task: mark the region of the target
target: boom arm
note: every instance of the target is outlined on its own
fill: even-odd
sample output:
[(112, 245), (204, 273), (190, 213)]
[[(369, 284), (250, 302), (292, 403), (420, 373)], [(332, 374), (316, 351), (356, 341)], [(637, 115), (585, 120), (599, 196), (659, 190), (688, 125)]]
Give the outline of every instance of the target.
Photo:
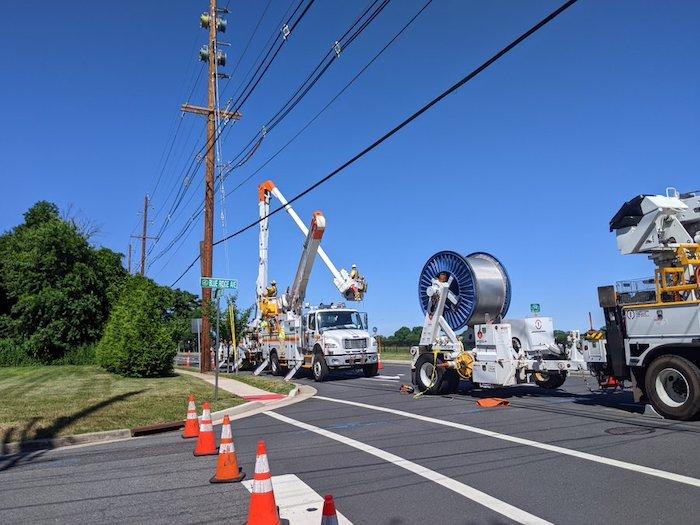
[(296, 313), (300, 313), (305, 297), (309, 279), (317, 252), (320, 251), (320, 243), (325, 230), (325, 219), (321, 211), (315, 212), (311, 223), (311, 227), (307, 234), (298, 268), (292, 285), (288, 293), (288, 300), (291, 310)]
[[(320, 245), (317, 250), (319, 255), (333, 276), (333, 282), (342, 295), (348, 300), (355, 300), (356, 290), (362, 290), (361, 297), (364, 293), (365, 283), (352, 278), (345, 269), (338, 270)], [(269, 213), (270, 196), (274, 195), (279, 201), (303, 234), (307, 237), (309, 230), (281, 192), (272, 181), (269, 180), (259, 186), (260, 209), (261, 219)], [(258, 279), (258, 293), (264, 290), (267, 280), (267, 220), (265, 217), (260, 224), (261, 249), (260, 254), (261, 266)], [(265, 241), (265, 261), (263, 269), (263, 257), (262, 240), (264, 235)], [(261, 283), (261, 276), (264, 270), (264, 277)]]

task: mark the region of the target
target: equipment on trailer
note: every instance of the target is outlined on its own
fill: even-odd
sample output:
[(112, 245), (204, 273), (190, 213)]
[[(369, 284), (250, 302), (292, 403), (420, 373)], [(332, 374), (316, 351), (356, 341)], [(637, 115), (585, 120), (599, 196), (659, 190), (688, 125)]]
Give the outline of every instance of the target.
[[(334, 283), (345, 300), (361, 301), (367, 289), (367, 283), (354, 264), (350, 274), (344, 269), (338, 270), (320, 245), (326, 226), (326, 219), (320, 211), (314, 212), (310, 227), (306, 227), (280, 191), (270, 180), (259, 186), (260, 231), (259, 236), (259, 267), (257, 283), (257, 313), (249, 328), (249, 334), (242, 345), (245, 359), (256, 366), (254, 374), (259, 374), (268, 366), (273, 374), (280, 375), (286, 372), (285, 380), (290, 380), (300, 368), (311, 369), (317, 382), (324, 380), (332, 369), (361, 369), (366, 377), (377, 375), (378, 361), (376, 340), (368, 334), (367, 315), (344, 305), (322, 305), (317, 308), (304, 307), (308, 283), (317, 253), (332, 273)], [(293, 283), (283, 294), (271, 293), (268, 284), (268, 219), (271, 196), (279, 200), (306, 238)]]
[(599, 379), (631, 380), (636, 400), (647, 400), (659, 414), (669, 418), (687, 420), (700, 415), (700, 193), (679, 194), (674, 188), (668, 188), (665, 195), (639, 195), (624, 204), (610, 221), (610, 232), (615, 231), (618, 248), (622, 254), (645, 254), (655, 265), (654, 277), (620, 282), (598, 288), (599, 303), (605, 315), (606, 333), (602, 354), (588, 355), (595, 371), (600, 373)]
[[(569, 371), (583, 369), (583, 363), (568, 359), (554, 342), (552, 318), (537, 316), (520, 320), (504, 320), (510, 304), (511, 284), (507, 272), (498, 259), (484, 252), (477, 252), (464, 256), (452, 251), (442, 251), (432, 256), (425, 264), (419, 278), (419, 301), (425, 317), (419, 346), (412, 348), (413, 381), (422, 393), (450, 393), (456, 391), (460, 379), (467, 379), (480, 386), (505, 386), (533, 382), (544, 388), (557, 388), (563, 384)], [(466, 342), (457, 337), (455, 332), (466, 327)]]

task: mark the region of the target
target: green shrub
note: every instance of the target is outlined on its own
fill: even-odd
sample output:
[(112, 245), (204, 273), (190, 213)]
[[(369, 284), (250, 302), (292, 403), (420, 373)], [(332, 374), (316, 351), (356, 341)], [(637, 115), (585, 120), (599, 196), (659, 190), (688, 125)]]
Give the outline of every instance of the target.
[(96, 349), (94, 344), (86, 344), (71, 349), (66, 352), (64, 356), (55, 361), (51, 364), (60, 365), (94, 365), (96, 362)]
[(29, 357), (28, 352), (27, 345), (25, 344), (18, 343), (9, 339), (0, 339), (0, 366), (28, 366), (40, 364), (38, 361)]
[(173, 362), (177, 349), (173, 342), (169, 316), (172, 299), (170, 290), (158, 286), (148, 279), (136, 276), (128, 281), (111, 313), (102, 338), (96, 349), (96, 360), (99, 365), (111, 372), (130, 377), (154, 377), (172, 374)]

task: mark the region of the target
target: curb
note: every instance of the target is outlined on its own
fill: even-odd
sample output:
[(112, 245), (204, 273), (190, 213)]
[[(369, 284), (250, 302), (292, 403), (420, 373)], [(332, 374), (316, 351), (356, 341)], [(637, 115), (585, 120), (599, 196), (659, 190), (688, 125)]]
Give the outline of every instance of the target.
[(0, 455), (7, 455), (77, 445), (90, 444), (94, 444), (107, 441), (131, 439), (131, 429), (118, 429), (114, 430), (96, 432), (53, 438), (42, 439), (20, 442), (0, 443)]

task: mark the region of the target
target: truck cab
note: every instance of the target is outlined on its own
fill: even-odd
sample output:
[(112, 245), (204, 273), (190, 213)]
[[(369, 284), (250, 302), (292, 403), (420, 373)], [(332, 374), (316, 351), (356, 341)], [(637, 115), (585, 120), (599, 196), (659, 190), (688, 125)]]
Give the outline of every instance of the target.
[(377, 375), (378, 361), (376, 340), (368, 334), (367, 313), (344, 307), (322, 307), (305, 309), (302, 314), (302, 352), (310, 357), (313, 376), (318, 381), (324, 380), (332, 370), (347, 369), (361, 369), (366, 377)]

